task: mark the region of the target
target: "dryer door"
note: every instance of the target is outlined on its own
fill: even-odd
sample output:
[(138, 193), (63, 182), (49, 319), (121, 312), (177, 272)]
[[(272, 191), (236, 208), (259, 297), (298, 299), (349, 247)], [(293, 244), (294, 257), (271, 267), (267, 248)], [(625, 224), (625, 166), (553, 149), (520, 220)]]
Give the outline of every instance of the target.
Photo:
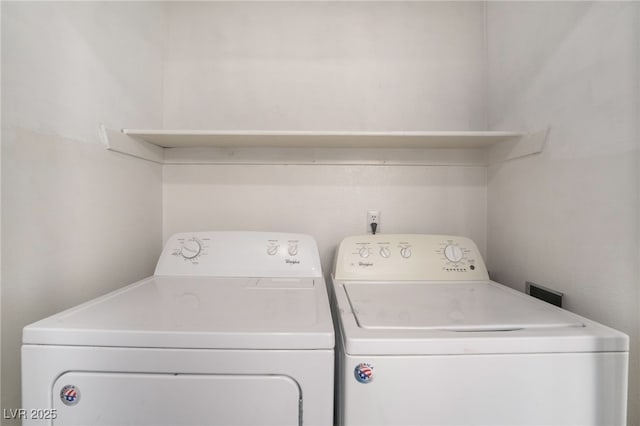
[(300, 421), (300, 390), (298, 385), (291, 377), (274, 375), (214, 375), (69, 372), (57, 378), (52, 390), (53, 403), (57, 416), (52, 424), (67, 425), (273, 425), (298, 425)]

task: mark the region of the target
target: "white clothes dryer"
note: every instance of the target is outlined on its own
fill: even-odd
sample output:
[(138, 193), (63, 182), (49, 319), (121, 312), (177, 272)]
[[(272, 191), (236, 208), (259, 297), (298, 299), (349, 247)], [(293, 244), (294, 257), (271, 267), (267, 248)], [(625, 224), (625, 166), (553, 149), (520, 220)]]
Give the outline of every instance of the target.
[(308, 235), (281, 233), (243, 232), (199, 232), (171, 236), (160, 256), (154, 275), (116, 291), (25, 327), (23, 333), (22, 360), (22, 389), (25, 424), (87, 425), (331, 425), (333, 421), (334, 334), (327, 293), (322, 275), (316, 242)]
[(475, 244), (467, 238), (441, 235), (378, 235), (347, 237), (338, 248), (332, 279), (332, 293), (337, 320), (337, 423), (344, 425), (626, 425), (627, 376), (629, 341), (627, 335), (489, 280), (485, 265)]

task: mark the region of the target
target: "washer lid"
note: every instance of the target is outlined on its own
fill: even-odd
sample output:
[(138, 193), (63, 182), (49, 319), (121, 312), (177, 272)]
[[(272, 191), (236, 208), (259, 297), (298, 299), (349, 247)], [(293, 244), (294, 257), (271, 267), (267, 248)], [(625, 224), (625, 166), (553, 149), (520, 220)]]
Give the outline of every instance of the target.
[(546, 303), (534, 303), (527, 297), (519, 297), (492, 283), (405, 283), (348, 283), (344, 286), (359, 327), (367, 329), (397, 329), (471, 331), (501, 331), (527, 329), (565, 327), (581, 327), (585, 324), (579, 319)]
[(25, 327), (23, 333), (23, 344), (38, 344), (92, 346), (220, 349), (321, 349), (334, 347), (334, 336), (325, 285), (321, 278), (230, 278), (154, 276)]
[(625, 334), (491, 281), (447, 282), (391, 282), (333, 281), (338, 307), (337, 311), (344, 350), (349, 355), (415, 355), (524, 354), (629, 351), (629, 338)]

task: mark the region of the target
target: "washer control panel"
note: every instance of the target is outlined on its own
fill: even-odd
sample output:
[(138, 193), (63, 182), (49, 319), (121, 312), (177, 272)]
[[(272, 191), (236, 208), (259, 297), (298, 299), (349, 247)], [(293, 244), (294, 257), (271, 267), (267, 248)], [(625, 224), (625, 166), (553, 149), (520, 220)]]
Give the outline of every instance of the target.
[(181, 275), (231, 277), (322, 277), (317, 245), (313, 237), (303, 234), (262, 232), (222, 231), (220, 232), (203, 232), (181, 233), (171, 236), (164, 247), (156, 268), (155, 275)]
[(480, 253), (474, 242), (468, 238), (447, 235), (403, 234), (373, 235), (352, 236), (343, 240), (338, 249), (334, 266), (334, 278), (339, 279), (366, 280), (427, 280), (431, 281), (464, 280), (489, 280), (488, 274)]

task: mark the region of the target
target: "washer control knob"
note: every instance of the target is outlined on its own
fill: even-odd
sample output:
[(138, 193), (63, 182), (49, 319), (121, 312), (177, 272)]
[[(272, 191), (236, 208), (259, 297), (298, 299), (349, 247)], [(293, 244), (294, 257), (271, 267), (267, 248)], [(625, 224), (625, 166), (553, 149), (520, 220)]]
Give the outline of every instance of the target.
[(390, 251), (389, 247), (384, 246), (382, 247), (381, 247), (379, 252), (381, 257), (385, 258), (389, 258), (391, 254), (391, 249)]
[(364, 258), (368, 258), (370, 253), (369, 254), (369, 249), (366, 247), (362, 247), (361, 249), (360, 247), (359, 253), (360, 257)]
[(268, 246), (266, 251), (269, 256), (272, 256), (277, 254), (279, 246), (276, 244), (271, 244)]
[(444, 252), (445, 256), (449, 261), (453, 262), (457, 262), (461, 260), (464, 256), (463, 252), (462, 251), (458, 246), (450, 244), (446, 246)]
[(202, 249), (200, 242), (196, 238), (192, 238), (184, 242), (180, 250), (180, 254), (183, 258), (188, 259), (193, 259), (197, 257), (200, 253)]
[(400, 251), (401, 256), (406, 259), (411, 257), (412, 253), (411, 247), (402, 247)]
[(288, 252), (290, 256), (296, 256), (298, 253), (298, 245), (296, 244), (290, 244), (288, 248)]

